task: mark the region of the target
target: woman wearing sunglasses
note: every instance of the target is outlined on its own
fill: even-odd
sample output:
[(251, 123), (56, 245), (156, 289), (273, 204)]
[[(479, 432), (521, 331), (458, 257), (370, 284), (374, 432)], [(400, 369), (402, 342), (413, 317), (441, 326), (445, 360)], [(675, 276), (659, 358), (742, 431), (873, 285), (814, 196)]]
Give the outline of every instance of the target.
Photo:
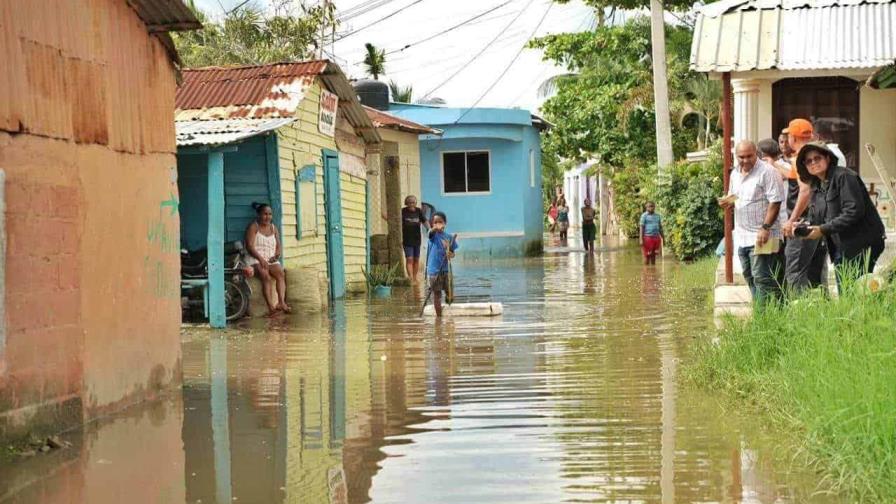
[(832, 263), (837, 267), (838, 284), (843, 270), (860, 275), (872, 272), (876, 263), (884, 248), (885, 228), (863, 182), (856, 172), (838, 165), (836, 155), (823, 143), (813, 142), (804, 146), (799, 152), (796, 163), (800, 179), (812, 187), (812, 201), (809, 214), (811, 225), (802, 232), (804, 239), (826, 240)]

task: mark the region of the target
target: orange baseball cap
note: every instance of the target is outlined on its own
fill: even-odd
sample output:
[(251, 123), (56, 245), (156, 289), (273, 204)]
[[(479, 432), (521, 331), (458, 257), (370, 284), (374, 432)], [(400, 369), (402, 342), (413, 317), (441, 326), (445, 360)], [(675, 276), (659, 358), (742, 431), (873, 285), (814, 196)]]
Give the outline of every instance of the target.
[(805, 119), (797, 118), (790, 121), (787, 128), (783, 129), (781, 133), (786, 133), (792, 135), (796, 138), (807, 139), (811, 139), (815, 133), (811, 122)]

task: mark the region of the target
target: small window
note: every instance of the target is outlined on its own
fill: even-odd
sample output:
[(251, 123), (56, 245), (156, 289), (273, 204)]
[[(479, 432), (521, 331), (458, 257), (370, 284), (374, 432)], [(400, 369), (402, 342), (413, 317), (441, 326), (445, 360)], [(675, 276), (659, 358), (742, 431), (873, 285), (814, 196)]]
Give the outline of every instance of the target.
[(530, 187), (534, 188), (536, 186), (535, 175), (536, 170), (535, 169), (535, 155), (534, 150), (530, 149), (529, 152), (529, 158), (530, 180)]
[(316, 235), (317, 231), (317, 201), (315, 180), (316, 176), (316, 170), (314, 165), (308, 165), (299, 170), (296, 179), (295, 197), (296, 199), (296, 238), (301, 239), (303, 235)]
[(470, 152), (459, 152), (443, 153), (443, 187), (445, 193), (481, 193), (490, 191), (490, 166), (489, 151), (472, 151)]

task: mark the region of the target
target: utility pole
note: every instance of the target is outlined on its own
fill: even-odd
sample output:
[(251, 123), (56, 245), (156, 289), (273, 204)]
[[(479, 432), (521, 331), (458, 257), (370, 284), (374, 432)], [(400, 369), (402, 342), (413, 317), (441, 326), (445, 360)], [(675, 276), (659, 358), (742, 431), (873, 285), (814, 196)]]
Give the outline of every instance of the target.
[(666, 61), (664, 22), (664, 11), (662, 2), (658, 0), (650, 0), (651, 22), (651, 37), (653, 72), (657, 153), (658, 166), (661, 171), (675, 162), (672, 148), (671, 127)]

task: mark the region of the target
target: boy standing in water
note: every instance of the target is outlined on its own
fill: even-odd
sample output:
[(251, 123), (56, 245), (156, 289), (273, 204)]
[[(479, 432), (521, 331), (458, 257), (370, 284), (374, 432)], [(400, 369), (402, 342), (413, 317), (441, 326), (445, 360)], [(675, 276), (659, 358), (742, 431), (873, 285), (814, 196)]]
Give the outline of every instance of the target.
[(434, 212), (432, 219), (432, 225), (429, 234), (429, 246), (427, 258), (426, 274), (429, 280), (436, 316), (441, 318), (442, 312), (442, 291), (450, 295), (449, 260), (455, 256), (454, 252), (458, 247), (455, 236), (449, 236), (445, 231), (447, 216), (442, 212)]
[(649, 201), (646, 205), (646, 210), (642, 215), (640, 219), (640, 242), (644, 258), (644, 264), (656, 264), (656, 254), (661, 250), (662, 243), (664, 240), (664, 235), (660, 216), (655, 213), (655, 204)]
[(581, 210), (582, 222), (582, 232), (585, 251), (590, 253), (594, 253), (594, 243), (596, 236), (596, 226), (595, 222), (596, 212), (594, 208), (592, 208), (590, 199), (586, 198), (584, 201), (584, 205)]

